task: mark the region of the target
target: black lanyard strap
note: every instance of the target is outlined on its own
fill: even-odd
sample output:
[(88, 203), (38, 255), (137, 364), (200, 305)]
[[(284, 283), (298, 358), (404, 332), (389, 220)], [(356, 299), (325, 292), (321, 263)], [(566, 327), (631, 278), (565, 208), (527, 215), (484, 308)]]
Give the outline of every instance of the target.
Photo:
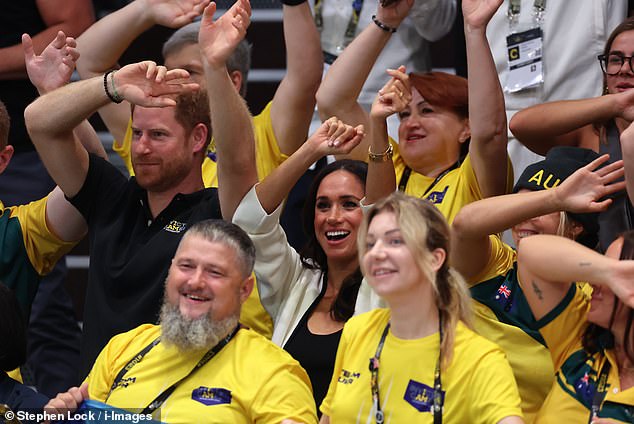
[[(189, 373), (174, 383), (168, 388), (157, 396), (147, 407), (143, 409), (142, 414), (151, 414), (162, 405), (165, 401), (174, 391), (180, 383), (195, 373), (199, 369), (207, 363), (223, 349), (232, 339), (242, 327), (238, 324), (234, 330), (217, 344), (205, 353), (205, 354), (192, 369)], [(122, 379), (127, 373), (131, 369), (143, 359), (148, 352), (160, 343), (160, 336), (143, 349), (124, 366), (117, 375), (106, 398), (106, 402), (113, 390), (118, 386)]]
[(592, 422), (593, 418), (597, 416), (600, 410), (607, 393), (607, 381), (611, 367), (611, 364), (606, 356), (604, 363), (601, 368), (597, 381), (597, 385), (595, 393), (593, 397), (590, 414), (588, 421), (588, 424)]
[[(420, 198), (424, 198), (437, 184), (441, 179), (451, 171), (459, 167), (459, 160), (450, 167), (446, 169), (434, 179), (435, 180), (431, 183)], [(406, 166), (400, 179), (398, 186), (398, 190), (404, 193), (412, 171), (410, 167)]]
[[(378, 344), (374, 357), (370, 358), (369, 369), (371, 372), (371, 385), (372, 397), (375, 410), (375, 418), (376, 424), (383, 424), (384, 420), (384, 414), (380, 406), (378, 375), (380, 363), (380, 358), (390, 326), (388, 321), (384, 329)], [(433, 401), (432, 411), (434, 419), (434, 424), (442, 424), (442, 416), (443, 402), (441, 378), (441, 369), (442, 351), (439, 345), (439, 353), (437, 362), (435, 368), (434, 376)], [(439, 310), (439, 327), (440, 345), (442, 345), (443, 338), (442, 321), (441, 315)]]

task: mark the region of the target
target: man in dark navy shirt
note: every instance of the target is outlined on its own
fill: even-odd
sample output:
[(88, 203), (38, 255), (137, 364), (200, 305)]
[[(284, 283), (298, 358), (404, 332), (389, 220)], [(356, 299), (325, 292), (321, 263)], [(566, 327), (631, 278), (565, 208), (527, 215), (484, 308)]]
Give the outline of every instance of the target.
[[(88, 372), (98, 353), (112, 336), (142, 324), (156, 322), (162, 298), (163, 286), (172, 257), (185, 229), (192, 224), (205, 219), (221, 217), (216, 189), (204, 189), (201, 168), (211, 131), (207, 97), (202, 91), (190, 91), (197, 87), (183, 70), (167, 71), (151, 62), (140, 62), (101, 76), (71, 84), (39, 98), (25, 110), (27, 127), (48, 171), (70, 201), (84, 216), (89, 225), (90, 255), (89, 283), (85, 307), (81, 370), (82, 376)], [(88, 153), (72, 135), (72, 128), (109, 102), (123, 100), (133, 103), (132, 120), (133, 142), (131, 154), (136, 176), (128, 180), (109, 163)]]

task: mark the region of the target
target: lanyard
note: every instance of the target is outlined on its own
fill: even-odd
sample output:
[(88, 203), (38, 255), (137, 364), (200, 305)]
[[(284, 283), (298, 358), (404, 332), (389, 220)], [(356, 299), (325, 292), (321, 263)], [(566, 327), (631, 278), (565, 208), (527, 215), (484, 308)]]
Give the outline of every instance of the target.
[[(421, 197), (424, 198), (435, 186), (441, 179), (451, 171), (458, 168), (459, 164), (459, 160), (450, 167), (445, 170), (435, 178), (431, 185), (430, 184)], [(398, 186), (398, 191), (405, 192), (408, 181), (410, 177), (412, 171), (410, 167), (406, 166), (400, 179)]]
[[(363, 6), (364, 0), (352, 0), (351, 7), (352, 5), (352, 13), (345, 32), (343, 46), (340, 46), (342, 51), (355, 37), (359, 22), (359, 17)], [(323, 28), (323, 14), (322, 9), (324, 0), (316, 0), (314, 7), (314, 21), (319, 32), (321, 32)], [(333, 55), (332, 52), (327, 52), (328, 54), (336, 59), (336, 55)], [(328, 63), (334, 62), (334, 58), (330, 57), (326, 59), (333, 61)], [(336, 52), (337, 54), (341, 52)]]
[[(380, 406), (379, 388), (378, 381), (378, 376), (380, 361), (380, 356), (391, 324), (388, 321), (382, 334), (374, 357), (370, 358), (369, 369), (371, 372), (371, 387), (373, 402), (375, 410), (375, 418), (376, 424), (384, 424), (384, 414)], [(439, 346), (439, 353), (437, 362), (435, 367), (434, 378), (434, 385), (433, 404), (432, 411), (434, 419), (434, 424), (442, 424), (442, 411), (443, 403), (440, 366), (441, 362), (441, 351)], [(442, 344), (443, 336), (441, 316), (439, 312), (439, 328), (440, 344)]]
[(599, 376), (597, 380), (597, 388), (593, 397), (589, 419), (588, 424), (592, 422), (593, 418), (597, 416), (601, 408), (601, 405), (607, 393), (607, 381), (611, 366), (606, 356), (605, 362), (601, 368)]
[[(150, 414), (160, 407), (168, 397), (172, 394), (179, 384), (194, 373), (208, 362), (225, 346), (226, 346), (241, 328), (239, 324), (231, 333), (208, 351), (204, 355), (188, 374), (183, 377), (173, 384), (163, 392), (158, 395), (141, 413), (144, 414)], [(160, 337), (153, 341), (136, 355), (120, 370), (115, 379), (106, 398), (106, 402), (111, 394), (118, 385), (127, 372), (140, 362), (151, 349), (160, 343)]]
[[(514, 26), (518, 23), (521, 10), (521, 0), (509, 0), (507, 15), (510, 25)], [(534, 0), (533, 5), (533, 16), (536, 26), (541, 26), (544, 17), (546, 5), (546, 0)]]

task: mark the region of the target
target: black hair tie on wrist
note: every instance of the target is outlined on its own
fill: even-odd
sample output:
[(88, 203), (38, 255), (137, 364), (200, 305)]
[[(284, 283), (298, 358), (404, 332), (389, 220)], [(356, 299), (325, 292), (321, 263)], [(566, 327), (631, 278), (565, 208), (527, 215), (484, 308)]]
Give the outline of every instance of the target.
[(377, 19), (376, 15), (372, 15), (372, 21), (382, 30), (386, 32), (393, 33), (395, 33), (397, 29), (389, 26), (385, 24)]
[(308, 0), (281, 0), (281, 1), (284, 5), (291, 6), (296, 6), (301, 4), (307, 1)]

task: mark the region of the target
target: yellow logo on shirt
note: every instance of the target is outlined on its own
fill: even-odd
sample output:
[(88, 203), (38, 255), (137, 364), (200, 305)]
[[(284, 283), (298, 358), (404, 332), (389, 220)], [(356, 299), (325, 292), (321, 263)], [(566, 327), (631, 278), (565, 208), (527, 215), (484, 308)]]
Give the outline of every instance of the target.
[(171, 220), (164, 228), (164, 230), (174, 233), (179, 233), (183, 232), (186, 228), (187, 224), (175, 220)]

